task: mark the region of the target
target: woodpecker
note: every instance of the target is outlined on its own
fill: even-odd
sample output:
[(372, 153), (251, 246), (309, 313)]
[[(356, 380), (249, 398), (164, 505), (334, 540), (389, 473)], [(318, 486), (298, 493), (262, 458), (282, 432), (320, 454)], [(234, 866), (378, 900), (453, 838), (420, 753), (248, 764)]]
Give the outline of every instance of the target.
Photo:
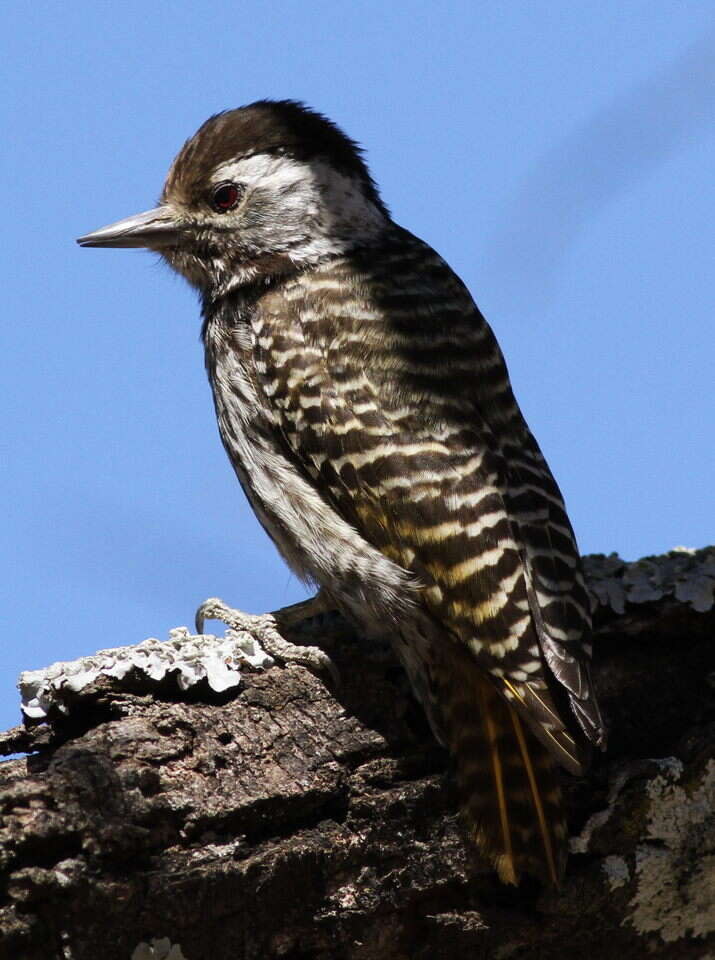
[[(605, 735), (590, 676), (590, 607), (575, 539), (557, 484), (515, 401), (500, 347), (465, 286), (435, 250), (392, 221), (358, 146), (327, 118), (297, 102), (264, 100), (213, 116), (184, 144), (169, 171), (158, 206), (79, 238), (87, 247), (141, 247), (156, 251), (200, 292), (205, 356), (222, 443), (256, 515), (295, 574), (319, 587), (319, 604), (336, 608), (366, 633), (389, 632), (436, 735), (453, 756), (467, 828), (504, 882), (516, 884), (525, 872), (558, 886), (564, 872), (567, 835), (557, 767), (582, 774), (592, 745), (603, 746)], [(231, 621), (231, 609), (208, 601), (202, 612)]]

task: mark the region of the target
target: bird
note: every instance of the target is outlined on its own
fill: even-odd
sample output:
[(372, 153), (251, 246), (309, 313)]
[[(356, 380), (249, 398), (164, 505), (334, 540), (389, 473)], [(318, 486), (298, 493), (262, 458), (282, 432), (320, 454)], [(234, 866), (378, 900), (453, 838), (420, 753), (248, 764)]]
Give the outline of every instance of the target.
[[(317, 596), (300, 610), (336, 609), (366, 634), (388, 633), (433, 729), (452, 757), (467, 834), (504, 883), (518, 885), (526, 874), (558, 889), (564, 878), (568, 839), (560, 769), (581, 776), (606, 735), (591, 676), (591, 615), (577, 544), (559, 488), (514, 398), (506, 365), (494, 335), (463, 282), (432, 248), (393, 220), (366, 163), (363, 149), (325, 116), (296, 100), (262, 100), (211, 116), (183, 146), (170, 167), (158, 206), (78, 238), (82, 247), (141, 247), (156, 252), (200, 293), (205, 361), (223, 446), (255, 514), (295, 575), (319, 588)], [(199, 612), (231, 621), (231, 608), (209, 600)]]

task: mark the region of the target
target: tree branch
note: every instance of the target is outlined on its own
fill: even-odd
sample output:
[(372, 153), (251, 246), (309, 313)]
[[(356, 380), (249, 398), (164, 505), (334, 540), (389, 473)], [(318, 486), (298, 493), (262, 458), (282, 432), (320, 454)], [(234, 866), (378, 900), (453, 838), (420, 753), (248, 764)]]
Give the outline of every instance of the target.
[(596, 685), (611, 731), (609, 752), (583, 781), (564, 777), (572, 818), (573, 852), (562, 892), (504, 888), (464, 845), (445, 753), (435, 744), (387, 643), (362, 641), (336, 620), (322, 638), (342, 677), (336, 690), (300, 666), (261, 669), (242, 659), (240, 686), (212, 689), (207, 678), (178, 689), (175, 666), (153, 679), (134, 662), (121, 677), (100, 671), (85, 684), (55, 684), (44, 700), (51, 721), (0, 734), (0, 752), (28, 754), (0, 765), (0, 957), (15, 960), (253, 960), (259, 958), (393, 960), (474, 957), (561, 958), (575, 950), (592, 959), (644, 957), (702, 958), (715, 948), (715, 722), (712, 643), (715, 548), (625, 564), (616, 558), (587, 558), (587, 572), (596, 601)]

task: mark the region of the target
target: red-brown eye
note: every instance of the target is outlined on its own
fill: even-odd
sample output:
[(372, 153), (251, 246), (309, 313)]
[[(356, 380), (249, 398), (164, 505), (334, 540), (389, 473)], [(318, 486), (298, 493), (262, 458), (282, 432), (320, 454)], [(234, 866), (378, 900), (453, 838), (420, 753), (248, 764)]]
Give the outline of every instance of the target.
[(238, 185), (229, 182), (221, 184), (214, 189), (211, 199), (213, 207), (216, 211), (221, 213), (228, 212), (236, 206), (240, 197), (240, 191)]

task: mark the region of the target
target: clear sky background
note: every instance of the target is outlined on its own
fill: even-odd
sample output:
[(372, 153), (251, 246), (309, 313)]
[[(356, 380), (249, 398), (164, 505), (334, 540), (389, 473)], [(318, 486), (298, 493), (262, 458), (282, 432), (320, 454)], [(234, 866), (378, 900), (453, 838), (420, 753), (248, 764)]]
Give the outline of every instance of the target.
[(171, 626), (191, 623), (197, 603), (213, 594), (249, 611), (265, 611), (305, 597), (252, 516), (221, 448), (203, 365), (196, 298), (186, 284), (144, 251), (80, 250), (74, 237), (154, 204), (173, 155), (209, 114), (263, 97), (297, 97), (326, 113), (366, 146), (370, 166), (397, 221), (431, 243), (466, 281), (496, 332), (507, 358), (518, 398), (564, 492), (583, 553), (619, 551), (628, 560), (681, 545), (714, 543), (715, 373), (714, 301), (715, 37), (711, 0), (645, 0), (465, 2), (182, 2), (5, 0), (0, 9), (3, 219), (1, 364), (3, 545), (1, 569), (0, 729), (18, 721), (17, 672), (168, 632)]

